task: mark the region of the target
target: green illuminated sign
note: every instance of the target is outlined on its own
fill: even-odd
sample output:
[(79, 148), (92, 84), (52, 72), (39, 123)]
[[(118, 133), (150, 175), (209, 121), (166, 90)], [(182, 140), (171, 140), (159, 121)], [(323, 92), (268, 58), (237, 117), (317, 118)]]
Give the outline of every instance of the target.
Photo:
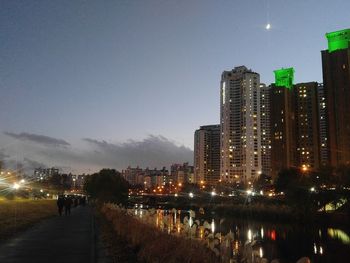
[(328, 51), (331, 52), (342, 49), (345, 49), (349, 47), (350, 35), (350, 29), (345, 29), (343, 30), (337, 31), (329, 33), (326, 33), (326, 36), (328, 40)]
[(281, 87), (285, 87), (291, 89), (293, 85), (294, 77), (294, 68), (285, 68), (287, 69), (281, 68), (283, 69), (276, 70), (274, 71), (275, 75), (275, 85)]

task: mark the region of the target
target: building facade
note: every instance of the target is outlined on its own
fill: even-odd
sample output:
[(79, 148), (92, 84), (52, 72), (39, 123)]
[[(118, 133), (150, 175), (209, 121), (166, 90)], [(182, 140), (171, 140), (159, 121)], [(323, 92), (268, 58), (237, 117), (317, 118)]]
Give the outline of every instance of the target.
[(280, 170), (292, 167), (296, 167), (295, 152), (296, 147), (295, 134), (295, 106), (293, 98), (293, 93), (291, 88), (276, 86), (272, 83), (271, 88), (270, 99), (271, 143), (271, 163), (272, 177), (275, 178)]
[(325, 94), (324, 87), (323, 83), (319, 83), (318, 86), (318, 103), (319, 125), (319, 137), (320, 159), (320, 166), (325, 166), (329, 164), (329, 157), (328, 136), (328, 125), (327, 108)]
[(170, 177), (171, 179), (171, 183), (175, 184), (194, 183), (195, 183), (194, 172), (194, 166), (189, 165), (189, 164), (187, 161), (186, 163), (180, 164), (172, 164), (171, 167), (171, 173)]
[(299, 83), (294, 86), (293, 90), (295, 103), (296, 145), (296, 162), (297, 166), (304, 170), (316, 170), (319, 168), (320, 160), (319, 120), (318, 99), (318, 82), (309, 82), (307, 83)]
[(327, 113), (328, 133), (327, 140), (328, 144), (329, 160), (327, 163), (335, 167), (345, 164), (350, 164), (350, 113), (349, 109), (350, 95), (350, 29), (347, 29), (326, 34), (328, 41), (328, 50), (322, 50), (322, 64), (323, 76), (324, 92), (327, 108)]
[(207, 125), (205, 126), (201, 126), (200, 129), (196, 130), (194, 136), (194, 179), (196, 183), (204, 182), (210, 185), (214, 185), (217, 184), (220, 178), (220, 125)]
[(33, 175), (34, 179), (39, 181), (41, 180), (45, 180), (55, 175), (59, 175), (59, 169), (57, 168), (51, 167), (53, 168), (40, 168), (42, 167), (34, 169), (34, 173)]
[(271, 176), (271, 140), (270, 117), (270, 86), (267, 86), (261, 82), (260, 87), (260, 110), (261, 110), (260, 114), (261, 136), (261, 154), (262, 170), (262, 174), (266, 175)]
[(272, 176), (276, 177), (279, 171), (283, 169), (290, 168), (302, 169), (303, 171), (316, 170), (320, 167), (320, 155), (321, 151), (320, 146), (320, 129), (319, 88), (318, 82), (308, 82), (306, 83), (300, 83), (293, 85), (289, 88), (272, 85), (270, 96), (271, 128), (271, 156)]
[(222, 73), (220, 87), (220, 114), (221, 136), (221, 143), (220, 176), (221, 180), (228, 183), (240, 182), (245, 184), (255, 180), (261, 173), (262, 168), (261, 159), (261, 150), (260, 101), (260, 78), (259, 74), (252, 71), (243, 66), (239, 66), (230, 71), (225, 71)]

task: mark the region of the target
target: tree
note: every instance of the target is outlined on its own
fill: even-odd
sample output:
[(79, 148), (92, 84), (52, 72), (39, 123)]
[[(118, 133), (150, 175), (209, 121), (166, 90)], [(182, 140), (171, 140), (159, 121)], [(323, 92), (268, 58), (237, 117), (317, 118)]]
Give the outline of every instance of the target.
[(276, 180), (275, 183), (276, 190), (280, 192), (281, 191), (285, 191), (283, 192), (290, 190), (296, 186), (301, 177), (301, 176), (297, 169), (291, 168), (289, 169), (284, 169), (279, 172)]
[(275, 183), (275, 187), (278, 192), (283, 191), (285, 194), (287, 200), (296, 205), (302, 205), (302, 206), (306, 205), (306, 201), (308, 201), (310, 185), (310, 179), (302, 174), (299, 170), (292, 168), (288, 169), (284, 169), (279, 172)]
[(254, 188), (257, 190), (264, 189), (266, 187), (271, 185), (272, 178), (269, 176), (265, 174), (261, 174), (258, 178), (258, 179), (254, 181)]
[(336, 183), (335, 180), (336, 179), (334, 175), (333, 177), (334, 169), (334, 168), (330, 166), (321, 166), (318, 171), (312, 172), (310, 175), (310, 177), (312, 181), (316, 186), (327, 185), (334, 183)]
[(337, 167), (336, 172), (336, 176), (339, 184), (343, 186), (349, 187), (350, 185), (350, 166), (348, 165), (341, 165)]
[(122, 177), (120, 173), (113, 169), (102, 169), (101, 171), (92, 175), (88, 176), (86, 180), (84, 185), (84, 189), (91, 198), (96, 199), (103, 202), (111, 202), (124, 203), (127, 201), (128, 193), (128, 182)]

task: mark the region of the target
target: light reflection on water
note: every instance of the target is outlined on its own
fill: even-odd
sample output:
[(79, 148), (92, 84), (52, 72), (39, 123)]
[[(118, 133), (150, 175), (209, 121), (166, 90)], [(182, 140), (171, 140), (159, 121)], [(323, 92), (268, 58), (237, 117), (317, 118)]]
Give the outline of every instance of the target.
[(274, 259), (279, 259), (283, 262), (295, 262), (302, 257), (308, 257), (314, 262), (343, 262), (344, 258), (350, 259), (350, 242), (349, 231), (331, 228), (317, 228), (317, 226), (310, 226), (304, 227), (293, 225), (282, 225), (264, 224), (250, 220), (239, 220), (232, 218), (215, 218), (210, 215), (200, 215), (196, 218), (194, 211), (178, 210), (173, 209), (171, 210), (152, 209), (148, 210), (137, 208), (130, 213), (141, 220), (154, 225), (161, 230), (171, 234), (185, 236), (189, 238), (197, 239), (205, 244), (221, 257), (221, 262), (241, 262), (245, 261), (254, 263), (261, 262), (261, 258), (266, 258), (269, 262)]

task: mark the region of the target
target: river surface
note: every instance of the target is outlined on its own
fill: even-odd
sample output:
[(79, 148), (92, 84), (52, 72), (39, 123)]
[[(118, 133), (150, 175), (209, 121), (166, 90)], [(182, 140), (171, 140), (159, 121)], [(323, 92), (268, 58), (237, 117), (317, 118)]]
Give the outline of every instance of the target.
[(212, 214), (193, 212), (182, 210), (147, 210), (136, 208), (134, 211), (140, 219), (147, 214), (153, 214), (154, 224), (161, 229), (170, 233), (189, 236), (191, 238), (198, 239), (209, 245), (222, 258), (222, 262), (261, 262), (262, 257), (270, 262), (274, 259), (279, 259), (279, 262), (295, 262), (302, 257), (306, 257), (310, 258), (312, 262), (350, 262), (350, 229), (321, 226), (314, 224), (307, 225), (293, 224), (283, 224), (271, 222), (259, 222), (252, 219), (220, 218)]

